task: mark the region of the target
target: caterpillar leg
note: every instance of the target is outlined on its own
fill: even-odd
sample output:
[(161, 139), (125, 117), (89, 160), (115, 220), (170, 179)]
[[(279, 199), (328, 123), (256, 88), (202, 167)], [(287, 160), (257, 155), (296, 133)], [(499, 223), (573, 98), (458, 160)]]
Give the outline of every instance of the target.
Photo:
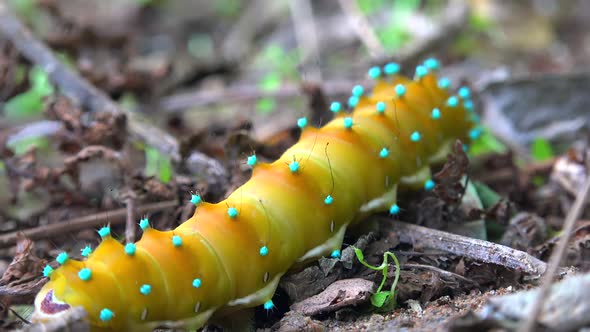
[(360, 208), (359, 212), (360, 216), (356, 219), (360, 220), (363, 219), (367, 216), (375, 213), (384, 211), (389, 210), (391, 206), (396, 204), (397, 200), (397, 184), (388, 191), (382, 196), (372, 200), (366, 203)]
[(410, 176), (403, 177), (400, 179), (400, 183), (404, 188), (408, 188), (414, 190), (423, 188), (427, 190), (431, 190), (434, 185), (431, 179), (431, 171), (429, 166), (425, 166), (420, 169), (414, 174)]

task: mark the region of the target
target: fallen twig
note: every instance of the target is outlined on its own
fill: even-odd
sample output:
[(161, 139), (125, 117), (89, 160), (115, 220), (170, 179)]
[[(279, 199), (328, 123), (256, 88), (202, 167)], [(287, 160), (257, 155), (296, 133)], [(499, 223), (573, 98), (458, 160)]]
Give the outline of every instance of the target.
[(541, 311), (546, 298), (548, 295), (554, 278), (558, 268), (565, 254), (569, 240), (574, 229), (576, 222), (579, 218), (585, 206), (586, 201), (590, 193), (590, 177), (587, 177), (584, 186), (577, 196), (573, 206), (566, 217), (562, 231), (563, 235), (557, 245), (549, 260), (547, 272), (543, 277), (541, 286), (532, 306), (530, 313), (519, 329), (519, 332), (528, 332), (534, 329), (539, 315)]
[[(58, 235), (62, 235), (69, 232), (78, 231), (83, 229), (103, 226), (108, 217), (109, 224), (114, 225), (125, 222), (127, 215), (127, 208), (122, 208), (114, 210), (101, 212), (90, 215), (63, 221), (58, 223), (38, 227), (26, 230), (17, 231), (0, 235), (0, 248), (4, 248), (15, 244), (20, 233), (33, 240), (37, 240), (47, 238)], [(171, 200), (140, 206), (137, 209), (137, 213), (142, 214), (165, 209), (173, 208), (179, 205), (176, 200)]]
[(141, 141), (153, 147), (176, 161), (180, 161), (179, 146), (175, 138), (158, 128), (152, 125), (138, 113), (123, 111), (112, 99), (92, 85), (78, 74), (64, 65), (47, 46), (37, 39), (7, 7), (4, 2), (0, 2), (0, 32), (13, 43), (16, 48), (28, 59), (35, 64), (39, 65), (48, 75), (52, 83), (59, 87), (62, 92), (72, 100), (80, 104), (84, 110), (94, 113), (106, 112), (114, 115), (116, 124), (121, 127), (120, 131), (128, 129), (132, 137)]
[(386, 220), (390, 223), (389, 227), (398, 234), (402, 242), (412, 243), (415, 241), (420, 241), (420, 246), (434, 249), (443, 250), (458, 255), (487, 263), (491, 263), (506, 267), (511, 269), (520, 270), (534, 278), (538, 278), (546, 271), (547, 267), (546, 263), (524, 252), (494, 243), (437, 230), (397, 221), (393, 222), (389, 219)]
[(435, 266), (420, 264), (407, 263), (400, 265), (402, 269), (406, 268), (410, 268), (430, 270), (435, 272), (441, 275), (449, 278), (453, 278), (461, 281), (467, 284), (472, 285), (479, 288), (481, 286), (475, 281), (455, 273), (439, 268)]
[[(218, 103), (238, 103), (255, 100), (261, 98), (271, 98), (284, 99), (302, 95), (301, 90), (301, 86), (297, 84), (285, 84), (275, 91), (262, 91), (256, 84), (250, 85), (241, 85), (233, 86), (227, 89), (214, 91), (200, 90), (193, 92), (175, 94), (164, 98), (161, 102), (159, 108), (167, 112), (182, 112), (190, 108), (204, 107)], [(370, 87), (372, 85), (370, 81), (360, 82), (345, 81), (340, 80), (336, 81), (326, 81), (321, 84), (322, 90), (328, 95), (344, 95), (350, 94), (351, 87), (357, 84), (361, 84), (366, 87)]]
[(318, 83), (322, 81), (321, 71), (319, 66), (320, 60), (315, 22), (314, 21), (313, 10), (309, 0), (290, 0), (289, 2), (291, 15), (293, 23), (295, 34), (301, 55), (299, 60), (302, 64), (301, 71), (302, 81)]
[(341, 7), (347, 16), (358, 37), (365, 46), (373, 58), (383, 58), (386, 53), (375, 32), (364, 15), (362, 13), (357, 4), (356, 0), (340, 0), (339, 2)]

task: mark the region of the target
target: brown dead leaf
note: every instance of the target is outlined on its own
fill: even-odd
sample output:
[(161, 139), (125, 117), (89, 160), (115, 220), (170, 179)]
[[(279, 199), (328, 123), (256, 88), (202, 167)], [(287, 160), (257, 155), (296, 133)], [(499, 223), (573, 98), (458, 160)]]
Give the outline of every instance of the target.
[(463, 150), (463, 145), (461, 141), (457, 140), (454, 145), (452, 153), (448, 155), (448, 159), (441, 171), (440, 171), (434, 175), (436, 186), (434, 189), (435, 194), (447, 203), (455, 205), (459, 203), (464, 193), (464, 187), (461, 181), (462, 177), (466, 174), (467, 169), (469, 165), (469, 160), (466, 154)]
[(26, 303), (30, 301), (35, 294), (40, 290), (41, 286), (45, 283), (45, 279), (41, 278), (43, 269), (46, 264), (46, 261), (35, 256), (32, 251), (34, 247), (34, 243), (23, 235), (19, 233), (16, 248), (16, 254), (13, 260), (10, 264), (0, 280), (0, 297), (8, 298), (10, 302)]

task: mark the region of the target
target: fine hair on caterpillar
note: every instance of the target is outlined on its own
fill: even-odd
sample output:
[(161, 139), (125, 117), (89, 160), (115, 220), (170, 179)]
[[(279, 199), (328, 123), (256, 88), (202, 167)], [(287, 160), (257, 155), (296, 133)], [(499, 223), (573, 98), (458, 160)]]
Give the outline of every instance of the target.
[(371, 68), (368, 74), (375, 84), (370, 94), (361, 85), (354, 86), (346, 105), (354, 111), (346, 113), (341, 103), (335, 101), (329, 106), (334, 118), (320, 128), (309, 126), (305, 117), (296, 120), (301, 132), (299, 140), (272, 163), (261, 163), (254, 152), (244, 159), (252, 171), (251, 178), (222, 201), (214, 204), (205, 202), (197, 192), (191, 195), (190, 202), (196, 206), (194, 215), (171, 231), (160, 231), (152, 228), (146, 216), (139, 221), (143, 234), (138, 242), (120, 243), (112, 237), (109, 226), (99, 229), (101, 242), (93, 252), (88, 248), (82, 261), (71, 259), (65, 251), (56, 258), (57, 264), (47, 265), (43, 274), (50, 279), (36, 297), (34, 320), (42, 321), (58, 317), (74, 307), (83, 306), (95, 331), (147, 331), (159, 327), (194, 329), (201, 327), (217, 313), (259, 306), (271, 311), (274, 306), (272, 298), (281, 277), (293, 266), (324, 256), (339, 257), (346, 228), (371, 213), (386, 212), (396, 216), (401, 210), (397, 203), (397, 186), (431, 190), (435, 185), (430, 175), (429, 164), (443, 160), (457, 138), (467, 143), (480, 135), (469, 88), (461, 87), (453, 95), (449, 79), (437, 77), (439, 62), (432, 58), (417, 67), (414, 79), (400, 75), (400, 66), (394, 63)]

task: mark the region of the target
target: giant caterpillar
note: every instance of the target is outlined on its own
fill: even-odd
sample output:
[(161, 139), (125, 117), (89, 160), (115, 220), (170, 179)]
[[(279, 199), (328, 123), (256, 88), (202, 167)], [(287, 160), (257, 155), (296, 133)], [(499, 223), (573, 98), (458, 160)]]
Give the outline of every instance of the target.
[(416, 67), (414, 80), (401, 75), (400, 66), (394, 63), (371, 68), (367, 74), (376, 81), (371, 95), (361, 86), (354, 86), (347, 105), (355, 111), (349, 114), (340, 103), (334, 102), (329, 106), (335, 118), (320, 129), (309, 126), (305, 117), (296, 122), (302, 130), (300, 139), (275, 162), (268, 164), (259, 162), (254, 154), (247, 158), (247, 164), (253, 168), (251, 179), (218, 204), (204, 203), (199, 195), (192, 195), (191, 202), (197, 206), (194, 215), (174, 230), (160, 231), (151, 228), (147, 219), (139, 221), (144, 234), (140, 241), (123, 245), (111, 237), (109, 226), (98, 230), (103, 242), (92, 252), (88, 246), (82, 253), (86, 260), (80, 261), (69, 258), (65, 251), (56, 257), (60, 268), (45, 267), (44, 275), (50, 279), (36, 297), (34, 318), (41, 321), (58, 316), (77, 306), (84, 306), (94, 331), (146, 331), (159, 327), (180, 327), (191, 330), (203, 326), (213, 315), (234, 309), (263, 305), (266, 310), (273, 307), (272, 298), (280, 278), (291, 266), (327, 255), (338, 256), (346, 228), (367, 213), (386, 212), (397, 214), (396, 194), (398, 184), (425, 186), (427, 190), (435, 186), (430, 177), (429, 164), (445, 157), (456, 138), (466, 143), (480, 134), (469, 89), (463, 86), (451, 95), (449, 79), (437, 78), (438, 60), (430, 59)]

